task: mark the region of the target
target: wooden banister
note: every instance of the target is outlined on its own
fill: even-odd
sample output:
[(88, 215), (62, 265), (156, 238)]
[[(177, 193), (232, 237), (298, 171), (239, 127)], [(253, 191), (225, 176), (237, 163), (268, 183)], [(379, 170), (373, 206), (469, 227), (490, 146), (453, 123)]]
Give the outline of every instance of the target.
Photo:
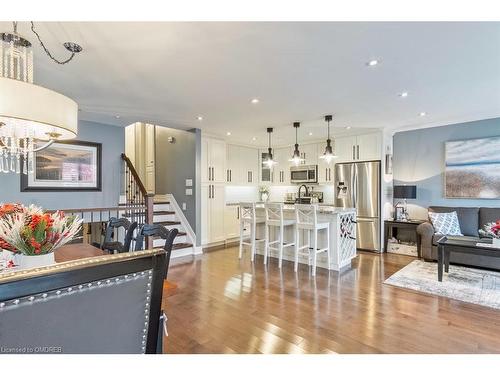
[(131, 161), (123, 152), (121, 155), (122, 160), (125, 162), (128, 169), (132, 175), (140, 190), (143, 196), (149, 195), (136, 170)]

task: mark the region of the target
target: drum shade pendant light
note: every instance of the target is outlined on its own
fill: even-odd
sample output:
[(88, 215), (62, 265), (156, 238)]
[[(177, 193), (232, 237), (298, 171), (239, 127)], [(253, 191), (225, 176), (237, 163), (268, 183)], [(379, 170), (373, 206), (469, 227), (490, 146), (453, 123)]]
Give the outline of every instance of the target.
[[(77, 126), (78, 108), (77, 103), (63, 95), (40, 86), (33, 84), (33, 54), (31, 42), (17, 33), (17, 23), (13, 22), (13, 32), (0, 33), (0, 172), (32, 173), (34, 153), (49, 146), (56, 140), (64, 140), (74, 138), (77, 133)], [(56, 60), (44, 46), (39, 36), (34, 29), (35, 24), (31, 23), (31, 29), (36, 34), (41, 45), (50, 58), (61, 65), (70, 61), (75, 54), (81, 51), (81, 47), (74, 43), (69, 42), (64, 44), (65, 48), (72, 53), (71, 57), (63, 61)], [(49, 141), (39, 148), (38, 141)]]
[(272, 169), (275, 164), (277, 164), (277, 163), (273, 158), (271, 143), (271, 137), (273, 130), (272, 126), (271, 128), (267, 128), (268, 137), (269, 141), (268, 146), (268, 152), (266, 160), (262, 163), (265, 165), (270, 169)]
[(327, 115), (325, 116), (325, 120), (327, 123), (328, 131), (327, 142), (324, 153), (319, 157), (325, 161), (329, 164), (331, 161), (337, 157), (334, 153), (334, 150), (335, 142), (330, 139), (330, 123), (332, 120), (332, 115)]
[(304, 159), (301, 157), (299, 149), (298, 138), (298, 130), (300, 126), (300, 122), (294, 122), (293, 125), (294, 129), (295, 127), (296, 138), (296, 142), (294, 146), (295, 147), (294, 150), (292, 157), (289, 161), (293, 162), (297, 167)]

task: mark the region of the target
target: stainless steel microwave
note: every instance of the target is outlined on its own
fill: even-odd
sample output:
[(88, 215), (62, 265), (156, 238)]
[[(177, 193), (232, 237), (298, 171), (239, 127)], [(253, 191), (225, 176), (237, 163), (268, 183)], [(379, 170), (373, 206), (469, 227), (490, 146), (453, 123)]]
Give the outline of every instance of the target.
[(299, 184), (300, 183), (318, 183), (318, 165), (302, 165), (300, 166), (294, 166), (290, 168), (291, 178), (291, 182)]

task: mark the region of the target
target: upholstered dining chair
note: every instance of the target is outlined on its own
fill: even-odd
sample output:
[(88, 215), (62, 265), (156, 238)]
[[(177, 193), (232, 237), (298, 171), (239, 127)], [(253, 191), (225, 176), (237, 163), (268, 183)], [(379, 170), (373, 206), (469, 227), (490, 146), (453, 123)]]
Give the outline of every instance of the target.
[[(134, 232), (138, 225), (136, 221), (132, 223), (125, 218), (116, 218), (112, 217), (109, 221), (106, 228), (105, 235), (103, 242), (101, 246), (101, 249), (112, 253), (116, 252), (121, 253), (130, 251), (131, 242), (133, 241)], [(123, 243), (115, 239), (115, 235), (117, 235), (119, 228), (124, 228), (125, 232), (124, 242)]]
[(165, 317), (161, 310), (166, 254), (162, 249), (158, 249), (85, 258), (27, 270), (0, 273), (0, 347), (3, 353), (66, 353), (76, 354), (161, 353)]
[(167, 230), (163, 225), (159, 224), (145, 224), (140, 228), (136, 238), (136, 250), (141, 250), (144, 248), (146, 241), (146, 237), (156, 237), (165, 240), (163, 247), (166, 253), (166, 265), (165, 278), (167, 278), (169, 264), (173, 245), (173, 243), (178, 233), (178, 229)]

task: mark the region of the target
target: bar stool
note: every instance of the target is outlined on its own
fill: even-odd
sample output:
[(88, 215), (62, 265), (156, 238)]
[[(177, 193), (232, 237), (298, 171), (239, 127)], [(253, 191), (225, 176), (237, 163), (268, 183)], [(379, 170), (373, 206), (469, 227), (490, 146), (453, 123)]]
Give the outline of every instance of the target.
[[(282, 265), (283, 251), (285, 247), (295, 246), (296, 242), (296, 230), (293, 231), (294, 235), (294, 242), (290, 243), (284, 243), (284, 227), (295, 226), (295, 219), (284, 219), (283, 210), (283, 203), (269, 203), (265, 205), (265, 244), (264, 264), (267, 264), (267, 258), (270, 250), (279, 250), (279, 269)], [(278, 238), (274, 241), (270, 241), (270, 234), (269, 232), (271, 227), (278, 229)], [(279, 245), (277, 247), (273, 247), (274, 243)]]
[[(266, 241), (263, 239), (257, 239), (256, 234), (257, 224), (265, 224), (265, 218), (256, 218), (256, 212), (255, 203), (240, 203), (239, 207), (240, 211), (240, 234), (239, 255), (239, 259), (242, 259), (243, 245), (250, 246), (251, 250), (251, 261), (254, 261), (256, 247), (256, 243), (259, 242)], [(243, 238), (244, 236), (244, 228), (245, 224), (250, 224), (250, 242), (244, 242)]]
[[(313, 265), (312, 275), (316, 276), (317, 258), (317, 254), (326, 251), (328, 259), (328, 268), (330, 265), (330, 222), (318, 222), (317, 205), (295, 204), (296, 228), (296, 240), (298, 245), (296, 246), (294, 270), (297, 272), (298, 268), (299, 251), (307, 247), (309, 259), (310, 259), (312, 249)], [(319, 248), (318, 243), (318, 234), (320, 230), (326, 230), (326, 247), (322, 248)], [(300, 246), (299, 235), (299, 231), (307, 231), (307, 244), (303, 246)], [(311, 233), (313, 238), (312, 247), (311, 246)]]

